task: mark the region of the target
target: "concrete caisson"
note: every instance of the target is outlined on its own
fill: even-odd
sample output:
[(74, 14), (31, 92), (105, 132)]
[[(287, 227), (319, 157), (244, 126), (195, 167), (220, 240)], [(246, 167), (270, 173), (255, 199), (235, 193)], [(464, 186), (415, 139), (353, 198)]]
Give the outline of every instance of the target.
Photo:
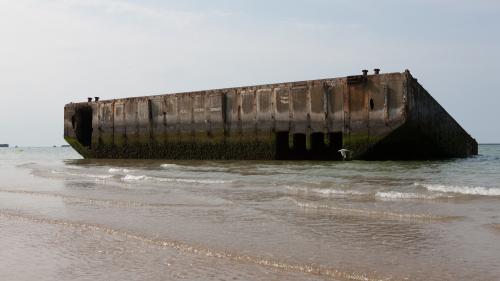
[(64, 136), (68, 143), (86, 158), (205, 159), (292, 159), (341, 160), (339, 149), (349, 149), (349, 159), (385, 160), (390, 159), (419, 159), (465, 157), (477, 154), (477, 143), (430, 95), (406, 70), (402, 73), (366, 74), (337, 78), (233, 88), (194, 92), (66, 104), (64, 114)]

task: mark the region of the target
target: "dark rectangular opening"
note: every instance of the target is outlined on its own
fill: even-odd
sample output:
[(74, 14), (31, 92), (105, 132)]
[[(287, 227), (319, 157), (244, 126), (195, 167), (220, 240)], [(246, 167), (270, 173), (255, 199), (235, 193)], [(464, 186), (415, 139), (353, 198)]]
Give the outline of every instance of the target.
[(342, 132), (335, 132), (333, 133), (329, 133), (328, 136), (329, 141), (329, 145), (328, 152), (329, 150), (330, 159), (335, 160), (342, 160), (342, 156), (339, 152), (339, 150), (343, 148), (343, 137)]
[(327, 152), (326, 154), (325, 138), (324, 140), (325, 136), (324, 133), (318, 132), (316, 133), (312, 133), (310, 136), (310, 140), (311, 148), (310, 155), (312, 159), (320, 160), (321, 159), (327, 159), (328, 157)]
[(307, 152), (306, 143), (307, 145), (306, 139), (306, 135), (304, 134), (293, 134), (293, 159), (306, 159), (307, 157)]
[(72, 118), (72, 124), (76, 135), (77, 141), (81, 144), (86, 147), (91, 147), (92, 135), (92, 109), (89, 105), (88, 107), (82, 107), (77, 109), (75, 114)]
[(276, 143), (275, 141), (276, 148), (275, 146), (276, 154), (276, 159), (282, 160), (287, 159), (288, 159), (289, 155), (289, 133), (288, 131), (285, 131), (281, 132), (276, 132)]

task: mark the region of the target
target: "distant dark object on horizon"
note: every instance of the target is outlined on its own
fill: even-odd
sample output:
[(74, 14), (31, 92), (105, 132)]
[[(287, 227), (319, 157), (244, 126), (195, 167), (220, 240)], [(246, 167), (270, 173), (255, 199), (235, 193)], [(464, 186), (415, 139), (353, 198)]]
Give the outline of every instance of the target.
[(346, 160), (406, 160), (463, 157), (477, 155), (478, 143), (432, 97), (409, 72), (380, 74), (380, 69), (375, 69), (372, 75), (365, 70), (359, 75), (336, 78), (221, 89), (110, 100), (89, 99), (85, 102), (66, 104), (64, 112), (64, 136), (66, 141), (85, 158), (128, 158), (260, 160), (342, 160), (341, 149), (349, 150)]
[(70, 145), (61, 145), (62, 148), (66, 148), (70, 147)]
[(3, 148), (8, 148), (9, 146), (9, 144), (0, 144), (0, 147)]

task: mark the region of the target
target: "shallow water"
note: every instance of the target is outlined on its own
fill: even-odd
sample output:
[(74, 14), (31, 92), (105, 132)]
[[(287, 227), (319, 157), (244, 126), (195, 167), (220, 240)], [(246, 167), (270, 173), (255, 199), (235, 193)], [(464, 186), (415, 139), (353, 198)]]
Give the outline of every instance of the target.
[(71, 148), (0, 148), (0, 280), (295, 280), (500, 280), (500, 148), (496, 145), (481, 145), (479, 157), (441, 161), (397, 162), (311, 162), (82, 160)]

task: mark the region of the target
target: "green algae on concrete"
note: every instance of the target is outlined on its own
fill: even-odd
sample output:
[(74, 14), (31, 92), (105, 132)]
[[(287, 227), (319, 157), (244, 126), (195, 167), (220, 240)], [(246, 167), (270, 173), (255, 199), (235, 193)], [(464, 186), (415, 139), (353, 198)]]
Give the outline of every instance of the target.
[(190, 142), (172, 142), (144, 144), (129, 144), (124, 146), (106, 145), (102, 145), (92, 150), (92, 152), (85, 158), (114, 158), (118, 159), (122, 158), (139, 159), (176, 159), (180, 160), (193, 159), (207, 160), (211, 159), (226, 160), (242, 160), (275, 159), (273, 143), (254, 141), (241, 142), (237, 143), (233, 142), (225, 142), (213, 143), (192, 141)]
[(88, 148), (84, 146), (75, 138), (66, 136), (64, 138), (67, 143), (81, 155), (85, 158), (95, 158), (91, 156), (95, 153)]

